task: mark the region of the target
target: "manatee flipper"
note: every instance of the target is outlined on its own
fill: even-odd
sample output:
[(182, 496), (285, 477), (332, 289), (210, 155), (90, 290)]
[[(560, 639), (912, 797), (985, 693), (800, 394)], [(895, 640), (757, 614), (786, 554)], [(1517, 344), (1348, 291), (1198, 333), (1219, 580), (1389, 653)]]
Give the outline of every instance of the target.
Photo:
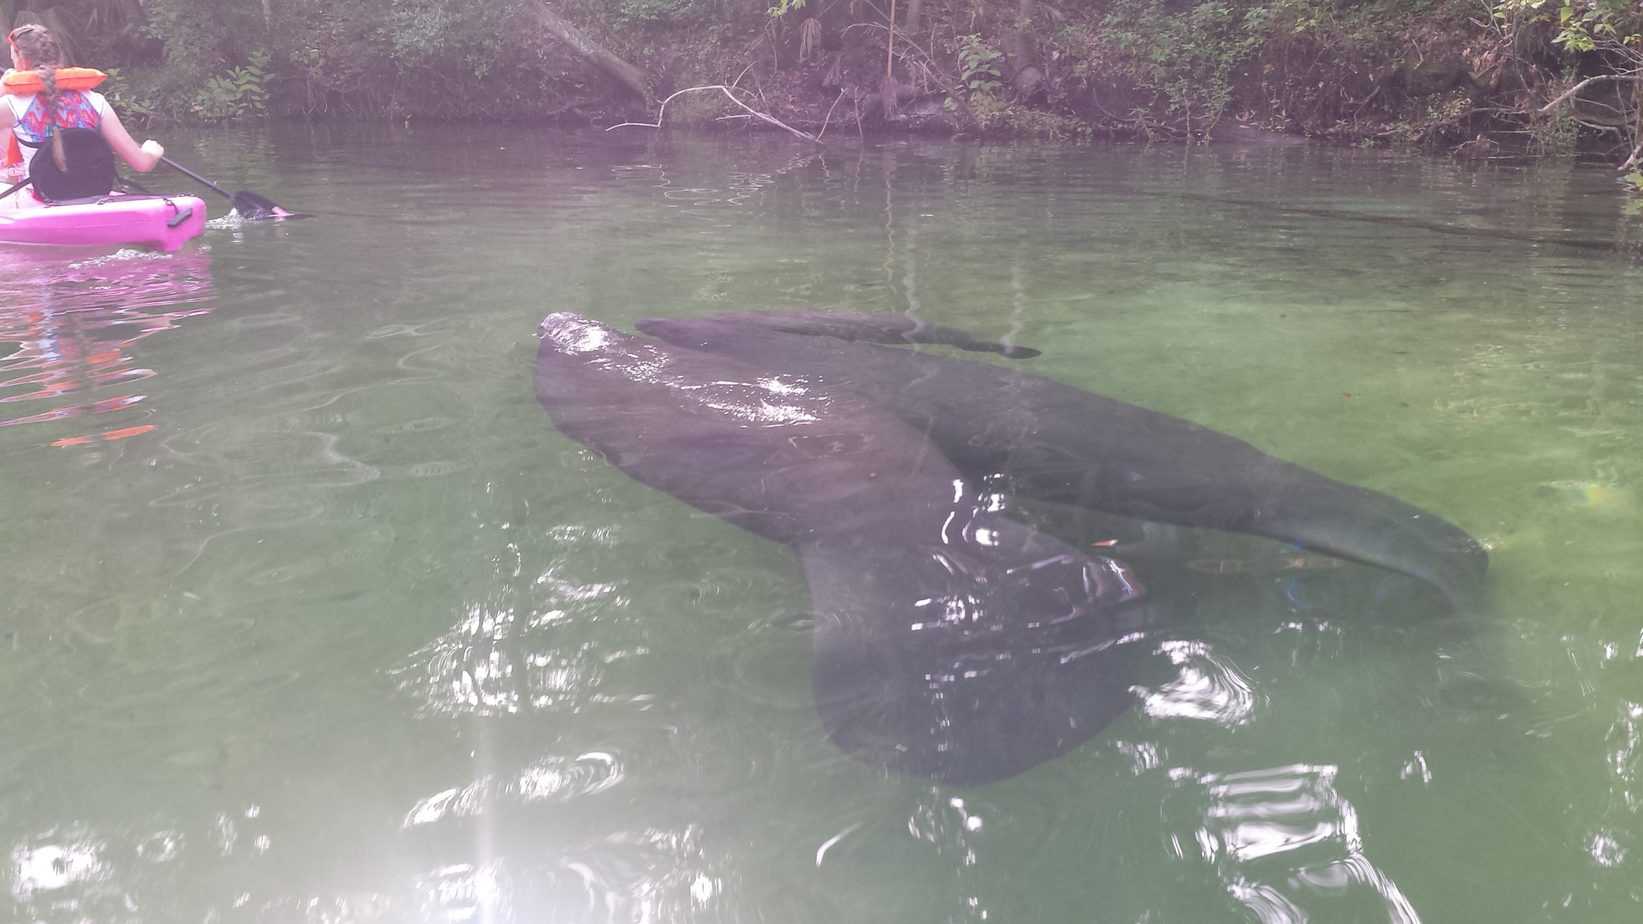
[(1085, 742), (1136, 701), (1131, 690), (1147, 653), (1142, 630), (1150, 616), (1142, 588), (1125, 565), (1108, 558), (1085, 556), (1031, 531), (994, 520), (987, 546), (885, 546), (866, 538), (859, 543), (821, 543), (799, 549), (815, 613), (813, 683), (818, 713), (835, 744), (870, 765), (962, 784), (983, 783), (1014, 775)]

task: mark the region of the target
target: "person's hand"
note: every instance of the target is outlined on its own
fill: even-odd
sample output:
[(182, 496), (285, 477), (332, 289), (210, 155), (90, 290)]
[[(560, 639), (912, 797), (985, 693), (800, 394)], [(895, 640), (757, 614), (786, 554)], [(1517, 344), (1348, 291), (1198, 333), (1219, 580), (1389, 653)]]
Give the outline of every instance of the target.
[(150, 158), (150, 168), (159, 162), (164, 155), (165, 151), (162, 145), (158, 142), (152, 139), (144, 140), (139, 149)]

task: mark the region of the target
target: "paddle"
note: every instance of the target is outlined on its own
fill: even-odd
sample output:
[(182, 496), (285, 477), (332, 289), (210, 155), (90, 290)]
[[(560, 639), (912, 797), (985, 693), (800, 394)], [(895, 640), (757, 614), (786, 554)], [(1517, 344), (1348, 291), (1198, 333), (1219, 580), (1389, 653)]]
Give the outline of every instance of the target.
[(25, 179), (8, 188), (4, 192), (0, 192), (0, 200), (3, 200), (18, 192), (30, 184), (32, 180), (26, 177)]
[(302, 215), (285, 210), (270, 200), (255, 193), (243, 190), (231, 193), (214, 182), (162, 155), (160, 161), (224, 196), (232, 202), (235, 210), (246, 220), (260, 220), (304, 217)]

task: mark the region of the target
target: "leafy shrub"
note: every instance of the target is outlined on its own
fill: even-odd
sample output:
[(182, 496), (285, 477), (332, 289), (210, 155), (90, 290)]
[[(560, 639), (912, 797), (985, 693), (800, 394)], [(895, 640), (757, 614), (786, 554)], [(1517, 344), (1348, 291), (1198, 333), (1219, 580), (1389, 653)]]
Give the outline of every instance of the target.
[(101, 88), (109, 102), (124, 121), (144, 124), (164, 118), (164, 105), (152, 82), (141, 78), (138, 73), (111, 66), (105, 69), (108, 79)]
[(1114, 65), (1143, 91), (1158, 97), (1167, 115), (1180, 121), (1186, 133), (1207, 132), (1225, 111), (1232, 98), (1236, 75), (1262, 46), (1273, 20), (1271, 12), (1265, 7), (1242, 9), (1221, 0), (1209, 0), (1174, 13), (1163, 0), (1149, 0), (1113, 10), (1103, 20), (1104, 41), (1116, 52)]
[(233, 68), (225, 74), (209, 77), (193, 98), (189, 107), (190, 114), (203, 121), (217, 121), (266, 115), (268, 106), (269, 54), (260, 49), (251, 53), (250, 61), (246, 65)]
[(960, 78), (971, 95), (995, 93), (1002, 89), (1002, 73), (1000, 67), (1004, 57), (1002, 52), (986, 43), (978, 33), (959, 36), (957, 52)]

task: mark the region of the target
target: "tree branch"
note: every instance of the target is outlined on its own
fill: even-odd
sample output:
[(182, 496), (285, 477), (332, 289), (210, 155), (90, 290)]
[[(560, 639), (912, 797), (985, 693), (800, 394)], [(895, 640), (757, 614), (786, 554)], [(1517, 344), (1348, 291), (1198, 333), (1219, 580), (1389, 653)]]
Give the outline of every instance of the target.
[(822, 143), (818, 137), (794, 128), (766, 114), (753, 109), (735, 97), (729, 87), (721, 84), (687, 88), (676, 91), (663, 100), (659, 108), (657, 123), (624, 122), (608, 127), (606, 132), (623, 127), (636, 127), (661, 128), (667, 104), (682, 94), (700, 91), (719, 90), (736, 105), (755, 118), (782, 129), (802, 139), (818, 145)]
[(1539, 113), (1544, 114), (1571, 97), (1589, 85), (1606, 80), (1614, 80), (1636, 82), (1643, 81), (1643, 75), (1637, 74), (1605, 74), (1584, 79), (1543, 107), (1539, 109)]
[(839, 93), (825, 115), (823, 124), (816, 136), (817, 143), (820, 143), (820, 139), (824, 135), (832, 113), (845, 94), (845, 90), (841, 87)]

